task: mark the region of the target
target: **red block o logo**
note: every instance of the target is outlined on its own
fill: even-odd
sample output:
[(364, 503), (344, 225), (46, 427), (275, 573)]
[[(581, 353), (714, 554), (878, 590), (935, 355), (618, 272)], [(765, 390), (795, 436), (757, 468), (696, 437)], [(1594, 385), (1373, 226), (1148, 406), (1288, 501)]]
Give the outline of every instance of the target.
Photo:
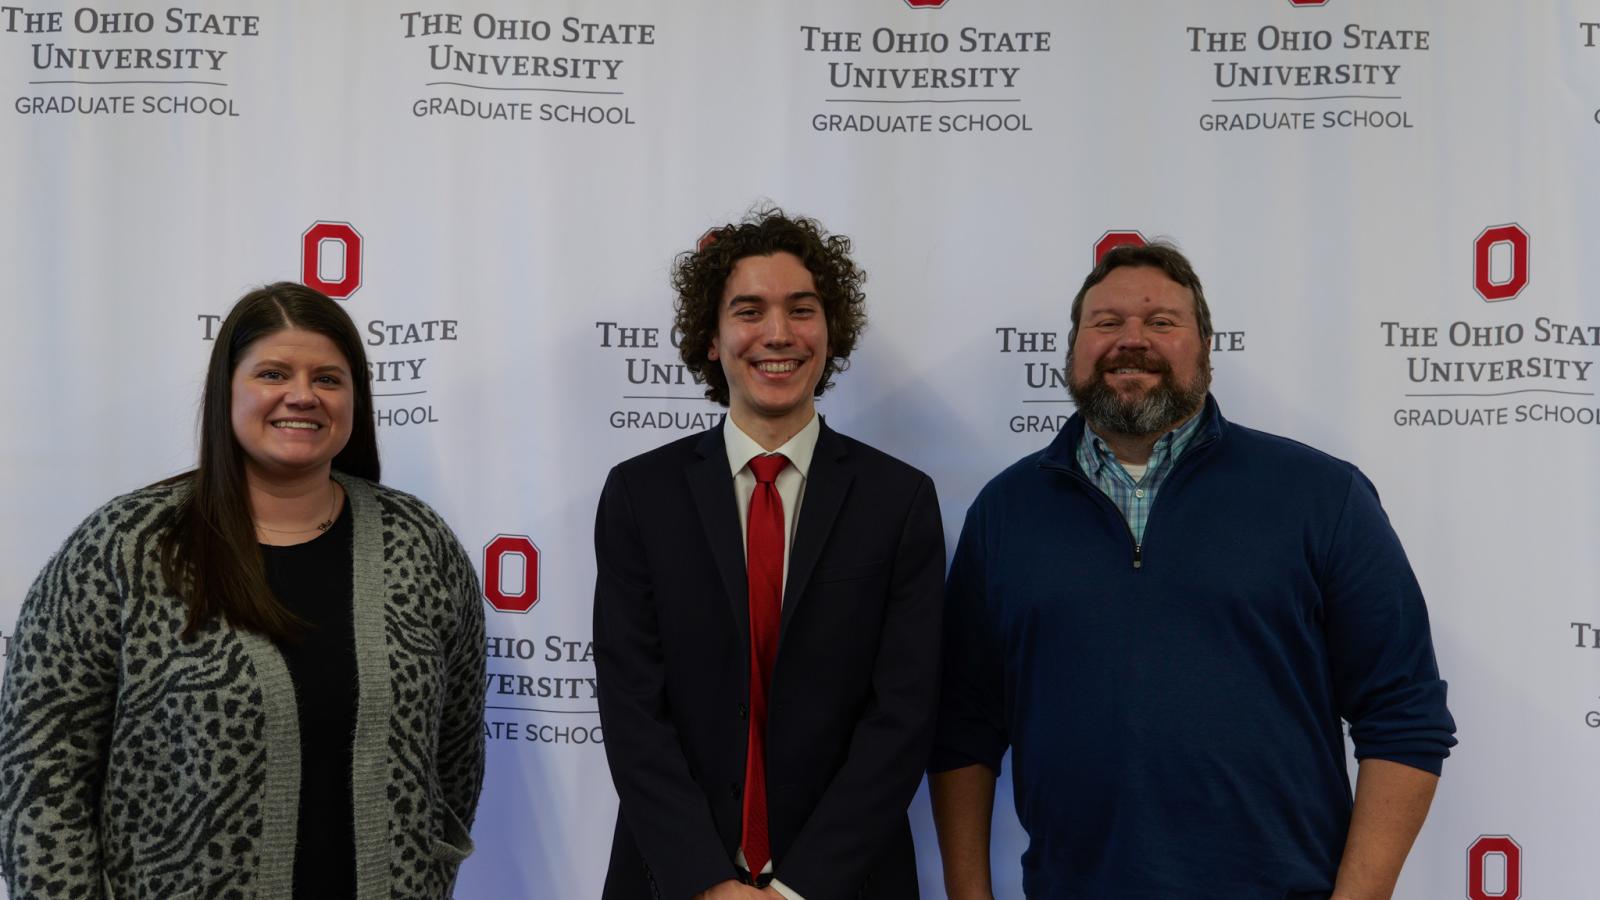
[(1142, 233), (1136, 230), (1112, 230), (1104, 233), (1097, 241), (1094, 246), (1094, 264), (1098, 265), (1106, 253), (1115, 247), (1127, 245), (1142, 246), (1147, 243)]
[[(1474, 241), (1474, 288), (1487, 303), (1515, 298), (1530, 281), (1529, 258), (1530, 236), (1520, 225), (1513, 223), (1486, 228)], [(1511, 250), (1510, 275), (1503, 281), (1492, 281), (1491, 260), (1492, 249), (1499, 244), (1508, 244)]]
[[(491, 607), (500, 612), (525, 613), (538, 603), (540, 598), (539, 550), (527, 536), (500, 534), (484, 547), (484, 596)], [(507, 558), (520, 558), (522, 573), (519, 585), (505, 585), (506, 576), (513, 573), (516, 564)]]
[(948, 0), (906, 0), (906, 3), (913, 8), (939, 8), (945, 5)]
[[(362, 237), (349, 223), (317, 221), (302, 235), (302, 283), (333, 298), (346, 299), (358, 290), (361, 284), (362, 262)], [(343, 262), (338, 280), (327, 280), (323, 276), (326, 253), (333, 253), (336, 246), (341, 253)]]
[(1321, 6), (1326, 4), (1329, 0), (1290, 0), (1291, 5), (1299, 7)]
[[(1521, 896), (1521, 847), (1507, 835), (1487, 835), (1478, 837), (1468, 849), (1467, 896), (1470, 900), (1518, 900)], [(1504, 859), (1504, 883), (1499, 893), (1491, 893), (1487, 886), (1487, 870), (1489, 858), (1496, 855)]]

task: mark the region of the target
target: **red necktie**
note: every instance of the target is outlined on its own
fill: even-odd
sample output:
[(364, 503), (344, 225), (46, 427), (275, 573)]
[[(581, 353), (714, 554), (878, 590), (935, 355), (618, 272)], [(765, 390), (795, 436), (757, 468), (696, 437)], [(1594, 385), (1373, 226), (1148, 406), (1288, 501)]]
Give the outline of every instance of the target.
[(751, 875), (759, 875), (771, 859), (767, 810), (765, 736), (767, 717), (767, 694), (778, 647), (784, 567), (784, 517), (782, 501), (774, 482), (778, 474), (790, 463), (786, 457), (777, 454), (753, 457), (748, 464), (757, 481), (749, 503), (746, 546), (751, 658), (748, 747), (743, 798), (743, 825), (741, 843)]

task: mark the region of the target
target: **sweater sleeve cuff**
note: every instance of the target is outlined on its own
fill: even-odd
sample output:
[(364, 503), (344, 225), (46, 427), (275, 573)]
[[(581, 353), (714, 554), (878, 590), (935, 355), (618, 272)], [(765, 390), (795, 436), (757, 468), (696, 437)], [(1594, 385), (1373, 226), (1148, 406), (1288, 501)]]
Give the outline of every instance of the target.
[(931, 755), (927, 770), (931, 775), (977, 764), (983, 765), (988, 768), (998, 777), (1001, 773), (1001, 765), (1004, 754), (1004, 746), (996, 753), (979, 752), (970, 747), (936, 746)]
[(1401, 764), (1424, 771), (1437, 776), (1442, 773), (1443, 756), (1420, 753), (1356, 752), (1357, 761), (1368, 759), (1380, 759)]

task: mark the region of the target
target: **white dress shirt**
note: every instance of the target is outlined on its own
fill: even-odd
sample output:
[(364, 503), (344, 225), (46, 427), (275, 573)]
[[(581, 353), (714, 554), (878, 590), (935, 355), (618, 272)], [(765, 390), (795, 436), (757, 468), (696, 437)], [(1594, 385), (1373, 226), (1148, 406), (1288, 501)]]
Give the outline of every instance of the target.
[[(783, 505), (784, 533), (783, 583), (786, 587), (793, 536), (806, 481), (820, 431), (820, 418), (814, 413), (810, 421), (788, 441), (772, 452), (786, 456), (791, 463), (776, 476), (775, 484)], [(730, 468), (734, 479), (734, 493), (738, 504), (741, 540), (747, 542), (748, 518), (751, 498), (757, 479), (747, 463), (754, 457), (769, 453), (740, 429), (731, 417), (725, 420), (724, 440)]]

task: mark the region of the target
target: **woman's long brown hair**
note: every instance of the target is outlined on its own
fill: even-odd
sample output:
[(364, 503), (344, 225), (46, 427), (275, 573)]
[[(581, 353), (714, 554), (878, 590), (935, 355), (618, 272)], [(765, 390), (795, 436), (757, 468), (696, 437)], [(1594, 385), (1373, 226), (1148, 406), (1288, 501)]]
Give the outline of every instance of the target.
[(235, 304), (218, 331), (209, 360), (201, 404), (199, 460), (196, 468), (169, 481), (188, 483), (192, 489), (176, 509), (159, 545), (163, 577), (181, 594), (188, 608), (182, 639), (190, 639), (209, 621), (219, 616), (233, 626), (274, 638), (294, 638), (301, 624), (273, 596), (267, 584), (247, 487), (243, 452), (235, 437), (231, 420), (232, 378), (240, 359), (254, 341), (290, 327), (321, 334), (333, 342), (350, 365), (355, 399), (351, 438), (331, 464), (341, 472), (378, 482), (380, 470), (369, 372), (363, 345), (353, 321), (340, 305), (323, 294), (294, 282), (277, 282), (247, 293)]

